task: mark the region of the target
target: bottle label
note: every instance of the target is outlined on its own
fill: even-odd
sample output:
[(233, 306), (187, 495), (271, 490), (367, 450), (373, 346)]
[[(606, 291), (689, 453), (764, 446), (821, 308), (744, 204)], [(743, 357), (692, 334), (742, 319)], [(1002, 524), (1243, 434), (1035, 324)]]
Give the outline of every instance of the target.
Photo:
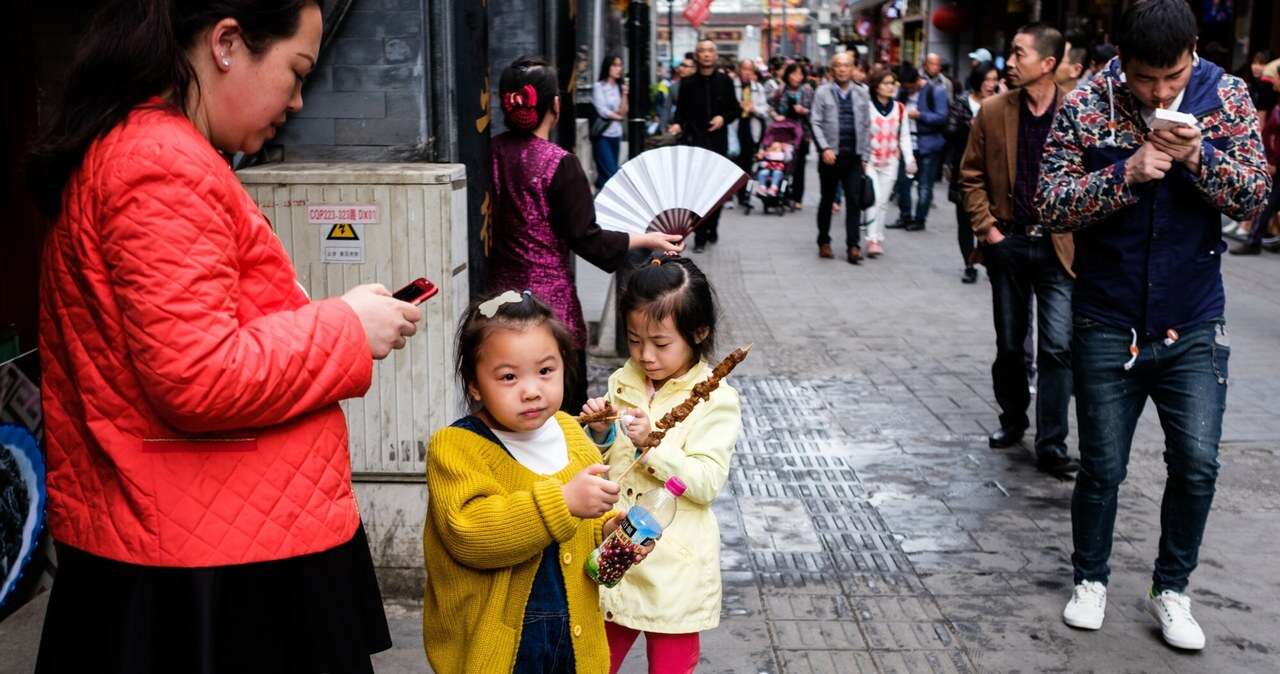
[(629, 517), (622, 521), (619, 527), (618, 535), (625, 538), (626, 542), (642, 547), (647, 545), (656, 539), (638, 534), (637, 527)]

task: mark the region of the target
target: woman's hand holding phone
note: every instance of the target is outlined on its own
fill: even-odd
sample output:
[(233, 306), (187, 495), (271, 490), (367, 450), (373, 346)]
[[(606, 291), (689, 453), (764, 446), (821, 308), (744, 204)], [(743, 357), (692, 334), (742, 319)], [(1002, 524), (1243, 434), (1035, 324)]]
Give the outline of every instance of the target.
[(396, 299), (382, 284), (366, 284), (351, 289), (340, 298), (353, 309), (362, 324), (374, 359), (383, 359), (392, 351), (404, 347), (407, 338), (416, 333), (417, 323), (422, 317), (422, 311), (411, 303)]

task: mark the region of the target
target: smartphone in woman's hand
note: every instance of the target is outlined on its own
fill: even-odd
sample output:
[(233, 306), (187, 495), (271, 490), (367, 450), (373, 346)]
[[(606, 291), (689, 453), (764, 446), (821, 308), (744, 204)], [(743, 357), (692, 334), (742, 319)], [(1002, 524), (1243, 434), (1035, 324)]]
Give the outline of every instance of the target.
[(424, 277), (420, 277), (393, 293), (393, 298), (402, 301), (409, 303), (415, 306), (421, 304), (438, 293), (438, 287)]

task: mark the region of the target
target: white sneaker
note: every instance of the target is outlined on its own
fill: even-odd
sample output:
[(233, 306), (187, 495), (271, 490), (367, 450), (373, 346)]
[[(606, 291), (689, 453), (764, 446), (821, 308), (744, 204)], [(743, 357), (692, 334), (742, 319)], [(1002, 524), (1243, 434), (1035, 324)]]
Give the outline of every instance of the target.
[(1094, 630), (1101, 629), (1105, 614), (1107, 588), (1102, 583), (1093, 581), (1084, 581), (1074, 587), (1073, 595), (1063, 611), (1063, 620), (1069, 626), (1082, 629)]
[(1191, 614), (1189, 597), (1185, 594), (1175, 592), (1171, 590), (1164, 590), (1157, 596), (1152, 596), (1148, 592), (1148, 611), (1160, 622), (1163, 638), (1169, 645), (1186, 650), (1202, 650), (1205, 645), (1205, 637), (1203, 631)]

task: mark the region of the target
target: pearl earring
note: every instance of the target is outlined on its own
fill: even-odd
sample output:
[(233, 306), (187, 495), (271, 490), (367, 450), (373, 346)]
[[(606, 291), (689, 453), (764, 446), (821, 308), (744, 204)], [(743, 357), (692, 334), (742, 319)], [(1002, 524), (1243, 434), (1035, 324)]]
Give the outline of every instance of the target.
[(225, 56), (223, 56), (221, 61), (223, 66), (228, 68), (231, 64), (231, 62), (229, 58)]

